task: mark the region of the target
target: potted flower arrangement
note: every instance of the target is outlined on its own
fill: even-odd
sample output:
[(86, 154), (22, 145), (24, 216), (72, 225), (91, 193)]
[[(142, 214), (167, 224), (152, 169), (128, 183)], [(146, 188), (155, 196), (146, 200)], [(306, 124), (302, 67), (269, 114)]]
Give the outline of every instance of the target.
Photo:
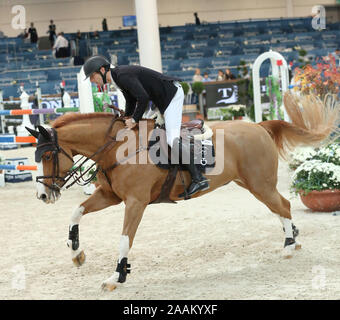
[(243, 119), (244, 115), (245, 117), (245, 112), (246, 106), (244, 105), (232, 105), (227, 107), (221, 108), (219, 109), (220, 117), (221, 120), (232, 120)]
[[(339, 141), (325, 147), (313, 150), (306, 150), (295, 156), (289, 167), (295, 170), (291, 187), (294, 194), (299, 194), (303, 203), (312, 210), (326, 212), (340, 210), (340, 150)], [(318, 60), (316, 66), (308, 64), (301, 68), (296, 68), (294, 79), (296, 84), (293, 89), (303, 95), (315, 95), (324, 101), (325, 105), (331, 105), (336, 109), (339, 104), (340, 80), (340, 67), (338, 67), (334, 55), (330, 55)]]
[[(298, 156), (293, 157), (290, 167), (293, 168), (298, 165), (292, 177), (291, 191), (296, 194), (299, 194), (302, 201), (307, 207), (315, 211), (327, 212), (340, 210), (340, 146), (337, 142), (315, 150), (308, 150), (304, 153), (298, 150)], [(303, 161), (299, 165), (299, 159)], [(303, 159), (304, 155), (307, 158)]]
[(243, 119), (244, 115), (245, 117), (245, 112), (246, 106), (244, 105), (233, 105), (230, 107), (230, 111), (232, 115), (234, 120), (239, 119)]
[(295, 68), (295, 75), (294, 80), (297, 84), (294, 88), (295, 91), (300, 91), (301, 94), (309, 94), (313, 93), (323, 99), (329, 94), (336, 96), (340, 90), (340, 67), (337, 66), (335, 57), (330, 53), (329, 56), (321, 58), (323, 60), (319, 60), (315, 67), (309, 64), (301, 68)]
[(290, 169), (294, 171), (304, 162), (312, 157), (316, 154), (315, 148), (309, 147), (297, 147), (290, 155), (289, 163), (288, 164)]

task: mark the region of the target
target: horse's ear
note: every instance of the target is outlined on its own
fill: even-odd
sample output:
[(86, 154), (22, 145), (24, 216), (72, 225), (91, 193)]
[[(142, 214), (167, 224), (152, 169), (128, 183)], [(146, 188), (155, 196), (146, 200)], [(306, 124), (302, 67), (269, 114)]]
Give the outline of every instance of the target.
[(28, 132), (33, 136), (38, 139), (39, 133), (38, 131), (31, 129), (27, 127), (25, 127)]
[(53, 139), (51, 137), (51, 134), (43, 127), (39, 125), (37, 127), (40, 133), (45, 139), (49, 140)]

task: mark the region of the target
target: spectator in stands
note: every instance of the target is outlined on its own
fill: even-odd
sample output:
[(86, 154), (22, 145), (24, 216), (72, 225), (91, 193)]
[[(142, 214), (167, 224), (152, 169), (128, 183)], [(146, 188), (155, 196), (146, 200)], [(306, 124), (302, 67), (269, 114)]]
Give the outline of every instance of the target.
[(99, 31), (94, 31), (93, 35), (91, 37), (94, 39), (99, 39), (100, 37), (99, 33), (97, 32)]
[(221, 70), (218, 70), (218, 74), (216, 78), (216, 81), (224, 81), (225, 79), (225, 75), (223, 71), (224, 70), (219, 69)]
[(201, 82), (203, 81), (203, 77), (202, 76), (199, 68), (198, 67), (195, 71), (195, 73), (192, 79), (193, 82)]
[(207, 72), (205, 72), (203, 76), (203, 78), (202, 82), (208, 82), (212, 81)]
[(82, 35), (80, 31), (81, 30), (78, 30), (76, 35), (76, 39), (79, 40), (83, 39), (82, 38)]
[(200, 25), (200, 23), (201, 25), (200, 20), (198, 16), (197, 12), (194, 13), (195, 19), (195, 23), (196, 25)]
[(339, 67), (340, 65), (340, 49), (338, 48), (334, 51), (335, 52), (331, 54), (335, 57), (335, 58), (338, 63)]
[(24, 40), (25, 39), (27, 39), (29, 34), (28, 33), (27, 28), (26, 28), (22, 31), (24, 32), (22, 32), (17, 36), (20, 38)]
[(28, 32), (30, 35), (30, 39), (31, 43), (37, 43), (38, 39), (38, 36), (36, 28), (34, 27), (34, 23), (31, 23)]
[(50, 20), (49, 30), (47, 32), (49, 35), (49, 40), (51, 44), (51, 47), (53, 47), (56, 37), (56, 26), (53, 21), (54, 20)]
[(232, 80), (236, 78), (232, 73), (228, 67), (225, 71), (225, 80)]
[(102, 22), (102, 27), (103, 31), (108, 31), (108, 28), (106, 18), (104, 18)]
[(61, 31), (58, 35), (58, 36), (53, 47), (53, 49), (55, 52), (55, 57), (58, 58), (64, 58), (69, 56), (69, 47), (68, 49), (69, 44), (68, 40), (64, 37), (64, 33), (62, 32)]

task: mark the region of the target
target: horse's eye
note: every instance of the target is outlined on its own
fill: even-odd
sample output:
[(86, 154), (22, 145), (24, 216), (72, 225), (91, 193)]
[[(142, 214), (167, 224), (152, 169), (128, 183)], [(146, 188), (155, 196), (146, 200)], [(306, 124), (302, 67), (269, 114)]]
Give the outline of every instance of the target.
[(51, 160), (52, 156), (51, 154), (45, 154), (43, 157), (43, 159), (47, 161)]

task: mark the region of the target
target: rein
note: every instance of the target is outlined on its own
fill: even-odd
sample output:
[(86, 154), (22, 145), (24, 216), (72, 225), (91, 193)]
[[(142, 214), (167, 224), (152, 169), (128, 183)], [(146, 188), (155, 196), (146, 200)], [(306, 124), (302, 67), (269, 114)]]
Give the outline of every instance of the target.
[[(106, 144), (101, 147), (89, 157), (85, 157), (85, 160), (83, 160), (84, 156), (79, 159), (67, 173), (63, 178), (59, 174), (59, 164), (58, 153), (62, 152), (64, 154), (73, 162), (73, 157), (67, 154), (67, 153), (63, 148), (59, 146), (57, 136), (56, 129), (50, 129), (51, 141), (46, 143), (38, 144), (37, 151), (41, 148), (46, 147), (51, 147), (51, 149), (45, 151), (52, 151), (53, 169), (52, 175), (48, 176), (37, 176), (35, 181), (41, 183), (50, 189), (54, 191), (59, 192), (61, 188), (67, 189), (76, 183), (84, 186), (90, 182), (97, 174), (100, 168), (98, 167), (90, 177), (86, 180), (83, 179), (84, 175), (90, 171), (97, 163), (95, 161), (85, 172), (81, 172), (81, 167), (87, 162), (97, 155), (102, 152), (111, 145), (117, 142), (115, 138), (109, 137), (111, 139)], [(112, 129), (114, 122), (118, 120), (123, 120), (119, 117), (113, 119), (106, 136), (108, 136), (109, 131)], [(52, 179), (52, 183), (50, 186), (42, 181), (44, 179)], [(69, 182), (72, 177), (75, 180), (65, 187), (65, 185)], [(60, 186), (55, 182), (62, 181), (62, 185)], [(82, 179), (84, 183), (79, 183), (80, 179)], [(82, 161), (77, 167), (74, 166)]]
[[(82, 186), (84, 186), (94, 179), (99, 171), (103, 173), (110, 186), (111, 183), (106, 171), (112, 170), (130, 158), (142, 151), (150, 149), (149, 148), (141, 147), (132, 154), (119, 161), (117, 161), (111, 166), (105, 169), (98, 166), (94, 172), (89, 178), (85, 180), (84, 177), (98, 162), (94, 162), (85, 172), (81, 172), (81, 169), (84, 164), (105, 150), (110, 146), (113, 148), (117, 142), (116, 137), (109, 136), (110, 133), (114, 124), (118, 120), (123, 121), (122, 117), (118, 117), (113, 119), (107, 131), (106, 135), (110, 140), (101, 147), (89, 157), (82, 156), (65, 175), (63, 178), (59, 174), (59, 162), (58, 153), (64, 153), (73, 163), (73, 157), (67, 154), (65, 150), (58, 145), (57, 133), (55, 129), (50, 129), (50, 133), (52, 141), (46, 143), (38, 144), (37, 149), (44, 147), (51, 147), (51, 149), (46, 151), (52, 151), (53, 163), (53, 171), (51, 176), (37, 176), (36, 181), (44, 185), (53, 191), (60, 192), (61, 187), (62, 188), (68, 189), (76, 183)], [(52, 184), (48, 185), (42, 181), (44, 179), (52, 179)], [(69, 185), (64, 186), (69, 182), (72, 177), (73, 180)], [(60, 186), (55, 182), (62, 181), (62, 185)], [(78, 167), (74, 166), (78, 164)], [(81, 178), (82, 182), (79, 182)]]

